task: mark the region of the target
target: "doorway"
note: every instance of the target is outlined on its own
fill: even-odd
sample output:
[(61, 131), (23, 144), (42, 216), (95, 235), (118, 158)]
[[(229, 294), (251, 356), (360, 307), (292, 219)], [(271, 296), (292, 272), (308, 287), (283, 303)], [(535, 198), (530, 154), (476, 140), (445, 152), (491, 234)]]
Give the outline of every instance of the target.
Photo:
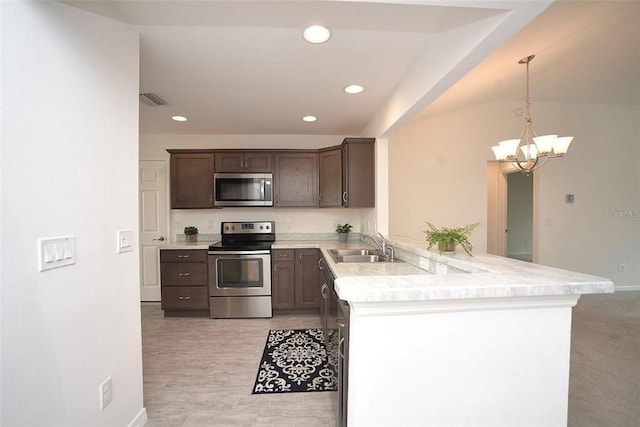
[(537, 213), (538, 187), (538, 180), (536, 174), (526, 175), (512, 165), (490, 161), (487, 165), (487, 253), (533, 262), (537, 262), (538, 256), (538, 217)]
[(507, 173), (507, 232), (506, 257), (517, 259), (524, 261), (532, 262), (533, 252), (533, 174), (528, 175), (517, 172)]

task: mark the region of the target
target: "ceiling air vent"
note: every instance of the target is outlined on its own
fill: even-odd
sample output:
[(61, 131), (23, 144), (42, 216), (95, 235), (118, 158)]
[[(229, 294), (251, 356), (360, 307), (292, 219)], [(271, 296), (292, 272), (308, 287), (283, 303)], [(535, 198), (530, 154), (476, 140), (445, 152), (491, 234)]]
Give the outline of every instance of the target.
[(140, 99), (146, 104), (150, 106), (158, 106), (167, 105), (167, 102), (162, 99), (155, 94), (153, 93), (143, 93), (141, 94), (140, 95)]

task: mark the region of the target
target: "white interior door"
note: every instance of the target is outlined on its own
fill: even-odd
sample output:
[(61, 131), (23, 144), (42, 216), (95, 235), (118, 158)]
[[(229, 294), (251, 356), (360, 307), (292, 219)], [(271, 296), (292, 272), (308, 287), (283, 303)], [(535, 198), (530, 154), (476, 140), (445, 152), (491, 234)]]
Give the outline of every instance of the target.
[(160, 275), (159, 245), (166, 240), (167, 232), (167, 214), (166, 179), (166, 161), (140, 161), (139, 173), (140, 209), (140, 270), (141, 274), (140, 281), (141, 301), (161, 301)]

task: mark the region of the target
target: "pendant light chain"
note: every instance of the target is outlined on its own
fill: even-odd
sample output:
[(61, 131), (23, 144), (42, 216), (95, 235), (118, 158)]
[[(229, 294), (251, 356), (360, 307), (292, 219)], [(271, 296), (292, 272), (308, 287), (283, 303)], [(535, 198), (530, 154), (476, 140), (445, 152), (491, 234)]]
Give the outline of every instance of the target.
[(531, 111), (530, 92), (530, 88), (529, 65), (530, 61), (529, 59), (526, 63), (526, 84), (525, 99), (526, 113), (526, 117), (525, 119), (527, 122), (531, 122)]

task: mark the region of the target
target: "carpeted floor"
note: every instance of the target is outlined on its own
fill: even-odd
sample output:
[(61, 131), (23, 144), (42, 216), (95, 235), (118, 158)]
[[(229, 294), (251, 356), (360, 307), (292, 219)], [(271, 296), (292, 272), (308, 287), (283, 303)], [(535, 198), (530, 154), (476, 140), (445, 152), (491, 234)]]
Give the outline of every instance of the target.
[(583, 295), (574, 309), (573, 315), (568, 425), (578, 427), (633, 427), (640, 426), (640, 292), (633, 291), (604, 295)]

